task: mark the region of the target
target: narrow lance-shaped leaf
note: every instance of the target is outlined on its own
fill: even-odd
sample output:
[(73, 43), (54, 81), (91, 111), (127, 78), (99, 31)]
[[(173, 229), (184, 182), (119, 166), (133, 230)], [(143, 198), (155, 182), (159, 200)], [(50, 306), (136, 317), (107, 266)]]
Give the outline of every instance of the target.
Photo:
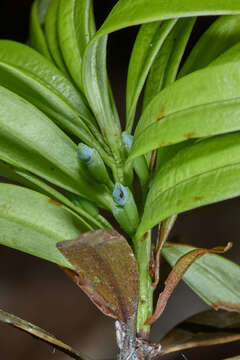
[(49, 5), (51, 0), (35, 0), (32, 6), (30, 17), (30, 35), (29, 42), (30, 46), (34, 48), (51, 61), (52, 59), (47, 44), (43, 30), (43, 26), (44, 24), (47, 11)]
[(228, 243), (227, 247), (218, 247), (211, 249), (200, 249), (202, 248), (192, 250), (184, 255), (177, 261), (165, 282), (165, 286), (164, 291), (160, 293), (154, 314), (152, 316), (147, 322), (147, 325), (151, 325), (160, 317), (163, 312), (172, 293), (184, 275), (186, 273), (193, 263), (206, 254), (223, 253), (227, 251), (232, 247), (232, 243)]
[[(98, 143), (102, 144), (103, 140), (97, 128), (95, 120), (86, 105), (84, 99), (71, 83), (57, 68), (38, 53), (27, 46), (19, 43), (4, 40), (0, 42), (0, 84), (27, 99), (53, 119), (59, 125), (93, 146), (95, 145), (101, 152), (101, 148)], [(93, 134), (98, 135), (98, 141), (95, 139)], [(89, 128), (94, 129), (91, 134)]]
[(137, 104), (141, 92), (151, 66), (154, 60), (168, 35), (176, 23), (176, 19), (163, 22), (158, 22), (142, 25), (137, 36), (132, 53), (128, 70), (127, 87), (127, 95), (126, 99), (127, 109), (127, 115), (126, 132), (131, 133), (134, 122)]
[(69, 210), (62, 207), (49, 197), (19, 186), (6, 184), (0, 184), (0, 242), (1, 244), (27, 253), (47, 260), (68, 268), (73, 269), (73, 267), (56, 248), (56, 243), (70, 237), (73, 238), (88, 230), (81, 222), (78, 216)]
[(137, 236), (141, 236), (149, 229), (161, 221), (172, 215), (207, 204), (238, 196), (240, 193), (238, 182), (240, 174), (240, 132), (233, 134), (229, 134), (207, 139), (189, 146), (180, 151), (155, 174), (152, 185), (147, 198), (142, 221), (139, 226)]
[(227, 2), (224, 0), (203, 0), (200, 2), (189, 0), (181, 0), (181, 7), (178, 0), (172, 0), (171, 2), (167, 2), (164, 0), (151, 0), (151, 6), (149, 6), (149, 0), (120, 0), (114, 7), (98, 32), (98, 36), (112, 32), (129, 26), (173, 18), (198, 16), (217, 15), (232, 15), (240, 13), (240, 5), (238, 0), (230, 0)]
[(19, 329), (44, 342), (52, 346), (62, 352), (77, 360), (89, 360), (87, 357), (55, 337), (55, 336), (33, 324), (22, 319), (16, 316), (6, 312), (0, 309), (0, 321), (4, 323)]
[[(179, 19), (172, 31), (167, 38), (163, 47), (160, 51), (152, 67), (144, 95), (143, 110), (160, 90), (166, 87), (175, 81), (189, 38), (196, 20), (196, 18), (187, 18), (185, 19)], [(169, 154), (176, 154), (179, 150), (179, 145), (177, 144), (167, 148), (159, 148), (157, 155), (156, 168), (158, 169), (161, 164), (167, 160), (166, 157), (169, 158)]]
[(92, 0), (59, 0), (58, 26), (59, 44), (68, 70), (77, 86), (82, 90), (83, 89), (82, 82), (82, 60), (85, 49), (87, 45), (95, 33), (95, 23), (93, 11), (93, 4)]
[(233, 63), (226, 63), (218, 66), (217, 71), (214, 66), (209, 67), (190, 74), (179, 80), (159, 93), (152, 101), (142, 114), (136, 130), (133, 146), (129, 158), (130, 159), (150, 151), (154, 149), (173, 144), (192, 138), (205, 137), (212, 135), (236, 131), (240, 129), (240, 125), (238, 113), (240, 108), (239, 93), (240, 76), (239, 63), (235, 62)]
[(126, 239), (115, 231), (111, 231), (97, 230), (98, 231), (85, 233), (77, 239), (72, 241), (65, 241), (57, 244), (57, 247), (73, 266), (75, 271), (66, 270), (67, 273), (80, 288), (88, 295), (91, 300), (103, 313), (116, 319), (123, 332), (123, 337), (121, 347), (122, 358), (126, 358), (127, 354), (135, 351), (136, 325), (136, 318), (139, 290), (138, 267), (133, 252)]
[(219, 56), (227, 50), (234, 45), (239, 42), (240, 34), (240, 16), (222, 16), (217, 19), (207, 30), (201, 37), (194, 47), (183, 66), (178, 77), (182, 77), (192, 72), (207, 66)]
[[(222, 309), (227, 311), (240, 312), (240, 266), (233, 262), (221, 256), (212, 254), (206, 254), (195, 262), (184, 275), (183, 279), (191, 289), (209, 305), (213, 307), (216, 310)], [(164, 248), (162, 253), (164, 257), (169, 263), (172, 266), (184, 255), (196, 248), (188, 245), (173, 243), (168, 243)]]
[[(16, 168), (3, 162), (0, 159), (0, 174), (5, 177), (9, 179), (17, 182), (22, 185), (26, 186), (31, 189), (46, 195), (56, 201), (61, 205), (62, 204), (66, 206), (74, 212), (78, 214), (81, 218), (82, 223), (90, 230), (92, 230), (103, 227), (101, 216), (97, 215), (91, 216), (91, 213), (81, 206), (77, 206), (65, 196), (54, 188), (43, 181), (29, 172), (25, 170)], [(78, 204), (81, 202), (78, 200)], [(104, 225), (106, 228), (106, 222)]]
[(90, 105), (100, 127), (104, 138), (110, 147), (117, 161), (120, 162), (119, 156), (121, 144), (121, 129), (119, 119), (113, 99), (108, 79), (106, 65), (106, 56), (107, 36), (104, 36), (96, 41), (91, 41), (85, 52), (83, 63), (83, 80), (84, 90)]
[(175, 45), (172, 50), (166, 70), (164, 82), (163, 87), (167, 87), (175, 81), (182, 59), (191, 34), (197, 18), (195, 16), (191, 18), (186, 18), (180, 19), (176, 25), (175, 29)]
[(23, 99), (4, 88), (0, 87), (0, 126), (1, 130), (0, 137), (0, 159), (10, 164), (27, 170), (69, 191), (91, 199), (95, 202), (104, 206), (111, 206), (112, 201), (111, 196), (107, 194), (106, 189), (100, 185), (96, 186), (87, 175), (85, 169), (82, 167), (77, 158), (77, 146), (51, 121), (42, 113)]
[(61, 69), (68, 77), (68, 73), (62, 55), (59, 45), (58, 36), (58, 13), (60, 0), (51, 0), (46, 16), (45, 25), (45, 34), (50, 53), (55, 62), (59, 69)]
[[(196, 315), (186, 320), (175, 328), (161, 340), (162, 350), (162, 355), (197, 347), (224, 344), (240, 340), (240, 322), (239, 315), (235, 313), (231, 313), (224, 311), (217, 311), (211, 310)], [(237, 326), (233, 328), (230, 324), (236, 324)], [(211, 321), (206, 321), (209, 317)]]
[(191, 34), (192, 29), (195, 22), (195, 18), (188, 19), (179, 19), (175, 25), (171, 32), (165, 40), (163, 45), (157, 55), (151, 67), (151, 70), (149, 74), (144, 93), (143, 111), (149, 103), (154, 97), (158, 93), (165, 87), (171, 83), (175, 81), (176, 75), (180, 65), (183, 54), (189, 38)]

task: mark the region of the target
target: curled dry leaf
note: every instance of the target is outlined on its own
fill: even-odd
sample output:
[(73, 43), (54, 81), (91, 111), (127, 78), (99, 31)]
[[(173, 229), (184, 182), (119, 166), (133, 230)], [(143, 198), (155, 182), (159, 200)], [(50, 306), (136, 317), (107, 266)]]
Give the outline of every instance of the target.
[(62, 352), (77, 360), (83, 360), (81, 359), (90, 360), (85, 356), (84, 356), (70, 346), (64, 343), (53, 335), (35, 325), (28, 322), (14, 315), (8, 313), (0, 309), (0, 321), (4, 323), (8, 324), (19, 329), (48, 344), (53, 345), (57, 349)]
[[(230, 313), (222, 310), (218, 311), (213, 310), (209, 310), (196, 315), (186, 320), (174, 329), (161, 341), (162, 349), (161, 355), (163, 355), (196, 347), (216, 345), (238, 341), (240, 340), (240, 315), (236, 313)], [(235, 358), (239, 360), (239, 357)]]
[(217, 253), (223, 253), (227, 251), (232, 247), (232, 243), (229, 242), (226, 247), (216, 247), (212, 249), (200, 249), (202, 248), (195, 249), (189, 252), (180, 258), (175, 265), (165, 282), (165, 287), (162, 293), (160, 294), (155, 311), (152, 317), (147, 320), (146, 324), (151, 325), (160, 317), (166, 306), (169, 298), (177, 285), (191, 265), (198, 259), (202, 256), (206, 254)]
[(132, 250), (125, 238), (115, 231), (111, 230), (96, 230), (98, 231), (88, 232), (82, 235), (78, 239), (71, 241), (58, 242), (57, 247), (74, 267), (75, 271), (63, 268), (77, 285), (88, 295), (91, 300), (104, 314), (112, 317), (124, 323), (128, 322), (130, 318), (135, 317), (138, 301), (139, 285), (137, 264)]

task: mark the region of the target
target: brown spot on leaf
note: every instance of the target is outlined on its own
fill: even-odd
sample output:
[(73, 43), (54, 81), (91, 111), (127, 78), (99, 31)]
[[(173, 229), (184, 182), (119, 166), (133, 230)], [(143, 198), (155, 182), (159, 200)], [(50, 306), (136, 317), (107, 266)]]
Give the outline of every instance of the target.
[(28, 104), (28, 100), (27, 102), (24, 98), (20, 97), (19, 98), (19, 99), (22, 103), (27, 104)]
[(49, 200), (49, 204), (50, 203), (56, 206), (61, 207), (62, 207), (62, 204), (58, 202), (53, 199), (49, 198), (48, 202)]
[(183, 136), (187, 139), (190, 139), (194, 137), (196, 137), (196, 133), (195, 132), (191, 132), (186, 134)]
[(165, 116), (166, 115), (162, 114), (157, 117), (157, 121), (158, 121), (162, 120)]
[(205, 198), (202, 196), (197, 196), (193, 199), (196, 201), (201, 201)]
[(8, 206), (6, 204), (2, 204), (1, 206), (0, 204), (0, 209), (4, 210), (5, 211), (9, 210), (8, 209)]

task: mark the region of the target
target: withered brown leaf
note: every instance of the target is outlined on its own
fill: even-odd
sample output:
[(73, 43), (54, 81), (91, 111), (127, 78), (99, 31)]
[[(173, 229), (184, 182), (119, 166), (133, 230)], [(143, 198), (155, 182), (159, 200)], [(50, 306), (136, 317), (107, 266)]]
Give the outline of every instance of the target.
[(229, 242), (226, 247), (216, 247), (212, 249), (206, 249), (198, 248), (191, 251), (184, 255), (178, 260), (167, 278), (165, 282), (165, 287), (162, 293), (160, 294), (155, 311), (152, 317), (147, 320), (146, 324), (151, 325), (160, 317), (165, 308), (169, 298), (177, 285), (191, 265), (202, 256), (206, 254), (213, 253), (224, 253), (232, 247), (232, 243)]
[(57, 244), (58, 248), (61, 252), (75, 268), (75, 271), (64, 269), (77, 285), (88, 295), (91, 300), (104, 314), (112, 317), (124, 323), (128, 322), (130, 318), (135, 318), (137, 308), (139, 289), (139, 280), (137, 264), (132, 250), (126, 239), (117, 232), (113, 230), (100, 230), (85, 233), (77, 239), (72, 241), (65, 241)]
[(218, 311), (213, 310), (209, 310), (196, 315), (188, 319), (181, 323), (164, 338), (161, 340), (162, 350), (161, 355), (185, 350), (196, 347), (216, 345), (238, 341), (240, 340), (240, 315), (237, 313), (231, 313), (222, 310)]

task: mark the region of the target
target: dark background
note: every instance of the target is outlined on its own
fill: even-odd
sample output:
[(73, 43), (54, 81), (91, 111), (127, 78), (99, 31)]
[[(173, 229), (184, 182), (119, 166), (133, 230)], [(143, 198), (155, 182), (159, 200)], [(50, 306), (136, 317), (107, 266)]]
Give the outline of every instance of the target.
[[(22, 253), (0, 246), (0, 308), (13, 313), (52, 332), (65, 341), (89, 355), (93, 359), (111, 359), (116, 352), (114, 332), (114, 322), (100, 313), (87, 298), (55, 265)], [(224, 245), (229, 241), (234, 241), (234, 246), (227, 256), (240, 263), (239, 248), (239, 218), (240, 198), (227, 201), (198, 209), (184, 214), (179, 217), (173, 235), (179, 235), (184, 242), (201, 246), (211, 247), (217, 245)], [(44, 359), (67, 360), (68, 356), (53, 351), (49, 346), (43, 344), (23, 333), (0, 323), (0, 359), (13, 360), (31, 359), (36, 360)], [(136, 27), (113, 34), (110, 38), (109, 51), (110, 74), (121, 117), (124, 117), (124, 104), (125, 84), (127, 67), (130, 51), (137, 31)], [(207, 307), (185, 284), (181, 283), (170, 300), (166, 310), (158, 323), (153, 326), (152, 339), (156, 341), (179, 321)], [(32, 0), (0, 0), (0, 37), (25, 42), (27, 38), (29, 13)], [(240, 344), (236, 343), (227, 346), (184, 352), (191, 359), (221, 359), (240, 353)], [(94, 5), (98, 24), (101, 24), (103, 20), (116, 1), (106, 0), (97, 0)], [(189, 46), (196, 40), (212, 19), (202, 19), (198, 24)], [(182, 359), (181, 354), (172, 356), (172, 359)]]

